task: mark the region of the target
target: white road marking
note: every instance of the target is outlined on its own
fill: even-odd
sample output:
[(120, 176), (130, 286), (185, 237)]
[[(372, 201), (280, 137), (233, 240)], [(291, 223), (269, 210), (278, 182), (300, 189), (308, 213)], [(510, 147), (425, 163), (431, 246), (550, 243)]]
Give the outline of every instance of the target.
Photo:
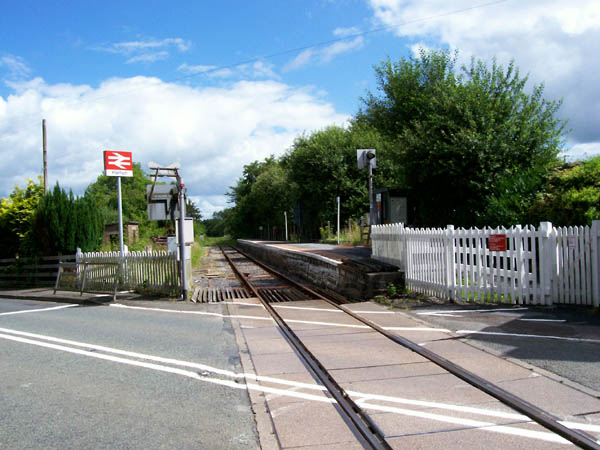
[(113, 348), (94, 344), (64, 339), (43, 335), (4, 328), (0, 328), (0, 333), (4, 333), (62, 344), (109, 353), (157, 362), (185, 367), (192, 368), (234, 378), (249, 378), (258, 381), (263, 381), (282, 384), (310, 389), (322, 390), (326, 388), (317, 385), (283, 380), (275, 378), (255, 375), (246, 373), (239, 374), (234, 372), (217, 368), (203, 364), (156, 356)]
[[(0, 328), (0, 338), (75, 354), (183, 376), (197, 380), (238, 389), (250, 389), (273, 394), (295, 397), (320, 402), (335, 403), (335, 400), (328, 397), (297, 392), (296, 389), (325, 390), (321, 385), (291, 381), (276, 378), (259, 376), (252, 374), (240, 374), (230, 371), (216, 368), (202, 364), (149, 355), (102, 346), (3, 328)], [(349, 395), (359, 397), (358, 402), (367, 408), (381, 411), (413, 416), (474, 427), (479, 429), (557, 442), (557, 436), (551, 433), (533, 431), (459, 418), (366, 403), (368, 401), (376, 400), (453, 410), (519, 420), (529, 420), (524, 416), (498, 411), (492, 411), (476, 408), (392, 397), (356, 392), (348, 392)], [(293, 389), (280, 389), (248, 383), (242, 383), (203, 376), (198, 373), (173, 367), (94, 352), (51, 343), (55, 342), (100, 351), (198, 369), (235, 378), (243, 378), (291, 386)], [(560, 422), (566, 426), (600, 433), (600, 426), (567, 422)], [(36, 340), (30, 338), (43, 339)]]
[(541, 322), (557, 322), (562, 323), (567, 321), (564, 319), (543, 319), (525, 318), (519, 318), (518, 320), (522, 321)]
[[(310, 311), (328, 312), (339, 313), (344, 313), (341, 309), (328, 308), (308, 307), (298, 306), (276, 305), (272, 305), (274, 308), (285, 309), (305, 310)], [(376, 311), (362, 310), (352, 311), (359, 314), (397, 314), (393, 311)], [(250, 306), (254, 306), (264, 308), (263, 304), (257, 303), (233, 302), (225, 302), (228, 304), (235, 305)]]
[(542, 431), (537, 431), (503, 425), (497, 425), (492, 423), (454, 417), (450, 417), (421, 411), (409, 410), (400, 408), (376, 405), (362, 402), (360, 406), (369, 409), (388, 412), (438, 421), (466, 426), (475, 429), (483, 431), (488, 431), (525, 437), (564, 444), (571, 444), (570, 442), (558, 435), (553, 433)]
[(459, 334), (479, 334), (483, 335), (506, 336), (511, 337), (530, 338), (547, 339), (562, 340), (576, 342), (581, 342), (596, 343), (600, 344), (600, 340), (583, 338), (566, 337), (547, 335), (520, 334), (515, 333), (489, 332), (473, 330), (457, 330), (456, 333)]
[(417, 315), (444, 315), (450, 313), (455, 313), (459, 314), (466, 313), (480, 313), (504, 311), (516, 311), (527, 310), (530, 308), (524, 307), (519, 308), (509, 308), (489, 309), (467, 310), (452, 310), (448, 311), (442, 310), (427, 312), (418, 312)]
[(335, 403), (335, 400), (328, 397), (314, 395), (296, 392), (292, 390), (286, 390), (257, 385), (252, 383), (238, 383), (234, 381), (207, 377), (191, 371), (172, 367), (114, 356), (102, 354), (70, 347), (20, 337), (6, 334), (0, 333), (0, 338), (61, 351), (108, 361), (170, 373), (195, 379), (197, 380), (229, 387), (237, 389), (246, 389), (258, 390), (262, 392), (278, 394), (310, 400), (329, 403)]
[(10, 312), (0, 313), (0, 317), (1, 316), (30, 313), (50, 311), (80, 306), (77, 304), (68, 304), (70, 305), (65, 305), (47, 308), (36, 309), (24, 310), (14, 311)]
[[(129, 306), (121, 304), (110, 304), (109, 306), (127, 309), (144, 310), (164, 313), (181, 314), (187, 314), (228, 318), (263, 320), (274, 321), (271, 317), (266, 317), (243, 315), (231, 315), (219, 313), (198, 311), (184, 311), (132, 306)], [(286, 322), (303, 324), (350, 328), (361, 329), (370, 329), (372, 328), (366, 325), (335, 323), (330, 322), (310, 321), (291, 319), (286, 319)], [(429, 331), (450, 332), (450, 330), (439, 328), (409, 327), (381, 327), (386, 330), (393, 331)]]

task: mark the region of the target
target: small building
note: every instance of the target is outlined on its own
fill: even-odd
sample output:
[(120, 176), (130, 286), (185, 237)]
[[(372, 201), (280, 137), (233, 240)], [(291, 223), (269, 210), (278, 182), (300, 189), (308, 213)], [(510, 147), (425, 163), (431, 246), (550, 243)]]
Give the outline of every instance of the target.
[[(130, 221), (123, 224), (123, 236), (125, 243), (129, 245), (139, 239), (139, 222)], [(118, 243), (119, 227), (118, 223), (105, 224), (104, 237), (104, 244), (106, 245), (112, 242), (116, 239), (117, 245)]]
[(404, 223), (406, 225), (413, 224), (415, 216), (414, 209), (410, 209), (410, 203), (406, 192), (399, 190), (392, 190), (385, 188), (375, 190), (376, 212), (376, 224)]

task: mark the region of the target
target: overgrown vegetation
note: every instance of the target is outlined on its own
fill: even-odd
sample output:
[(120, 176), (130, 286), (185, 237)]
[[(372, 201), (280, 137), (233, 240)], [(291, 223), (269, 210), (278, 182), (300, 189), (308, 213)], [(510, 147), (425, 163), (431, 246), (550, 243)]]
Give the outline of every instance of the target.
[[(294, 233), (304, 239), (319, 239), (328, 222), (334, 223), (336, 215), (335, 197), (341, 196), (342, 223), (358, 218), (368, 211), (367, 173), (356, 168), (356, 148), (373, 148), (377, 149), (377, 165), (374, 178), (374, 185), (405, 192), (411, 205), (411, 225), (424, 226), (490, 226), (526, 223), (533, 218), (531, 206), (545, 190), (564, 144), (565, 123), (556, 116), (562, 102), (544, 99), (542, 85), (534, 86), (530, 92), (526, 91), (527, 80), (513, 63), (504, 68), (494, 61), (489, 65), (474, 58), (468, 66), (456, 68), (456, 55), (448, 52), (422, 50), (418, 57), (383, 62), (375, 68), (378, 90), (362, 98), (360, 109), (347, 128), (331, 127), (298, 138), (281, 158), (272, 157), (246, 165), (243, 174), (229, 193), (233, 206), (222, 216), (222, 223), (235, 236), (253, 237), (272, 236), (283, 229), (285, 211)], [(596, 208), (575, 220), (588, 222), (599, 214)], [(574, 205), (584, 197), (591, 198), (590, 192), (582, 191), (573, 198)]]

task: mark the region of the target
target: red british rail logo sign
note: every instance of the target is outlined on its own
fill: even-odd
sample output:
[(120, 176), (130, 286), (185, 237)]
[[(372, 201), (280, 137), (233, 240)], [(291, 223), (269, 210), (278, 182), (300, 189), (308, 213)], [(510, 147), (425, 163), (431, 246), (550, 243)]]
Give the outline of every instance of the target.
[(104, 167), (106, 176), (115, 176), (132, 177), (133, 174), (132, 152), (120, 151), (104, 150)]

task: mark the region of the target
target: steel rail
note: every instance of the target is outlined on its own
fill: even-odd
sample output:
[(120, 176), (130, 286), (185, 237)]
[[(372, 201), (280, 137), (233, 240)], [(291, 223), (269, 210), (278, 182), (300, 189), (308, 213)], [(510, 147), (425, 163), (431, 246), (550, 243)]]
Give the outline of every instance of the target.
[[(260, 301), (273, 318), (287, 339), (336, 401), (338, 406), (338, 410), (345, 421), (353, 430), (363, 447), (371, 449), (391, 450), (382, 433), (376, 425), (350, 397), (340, 385), (331, 377), (327, 371), (270, 304), (262, 296), (254, 285), (239, 269), (223, 249), (221, 248), (223, 254), (230, 264), (234, 271)], [(248, 256), (243, 253), (236, 249), (241, 255)]]
[(379, 332), (392, 341), (409, 349), (429, 360), (462, 380), (502, 402), (506, 405), (523, 414), (544, 427), (580, 447), (589, 450), (600, 450), (600, 442), (587, 433), (569, 428), (559, 422), (557, 417), (473, 373), (461, 367), (449, 360), (403, 337), (386, 330), (374, 322), (357, 314), (345, 306), (341, 305), (303, 285), (252, 257), (239, 249), (234, 247), (240, 253), (267, 271), (282, 278), (301, 289), (314, 295), (348, 314), (359, 321)]

